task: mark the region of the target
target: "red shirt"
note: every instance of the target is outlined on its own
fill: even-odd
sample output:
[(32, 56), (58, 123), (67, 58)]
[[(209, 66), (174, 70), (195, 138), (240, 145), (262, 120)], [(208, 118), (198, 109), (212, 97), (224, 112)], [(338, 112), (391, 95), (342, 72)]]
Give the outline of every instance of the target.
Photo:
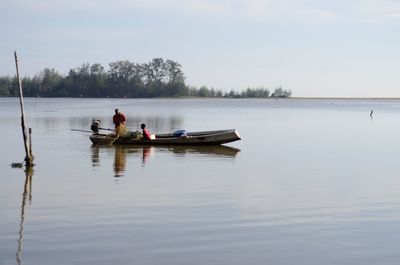
[(151, 140), (151, 135), (149, 131), (145, 128), (143, 130), (143, 136), (145, 140)]
[(115, 126), (116, 129), (120, 124), (124, 124), (126, 122), (126, 118), (124, 114), (122, 113), (118, 113), (113, 116), (113, 122)]

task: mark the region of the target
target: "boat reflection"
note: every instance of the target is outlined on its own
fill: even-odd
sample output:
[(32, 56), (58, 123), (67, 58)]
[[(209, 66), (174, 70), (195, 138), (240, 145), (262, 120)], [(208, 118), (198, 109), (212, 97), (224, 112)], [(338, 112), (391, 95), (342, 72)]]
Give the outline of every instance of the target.
[(230, 157), (234, 158), (240, 151), (240, 149), (222, 145), (213, 145), (195, 146), (191, 146), (177, 145), (175, 146), (167, 146), (159, 147), (162, 149), (171, 151), (176, 154), (202, 154), (211, 156), (222, 157)]
[(25, 210), (27, 202), (31, 205), (32, 199), (32, 183), (33, 169), (32, 167), (28, 167), (25, 171), (25, 180), (24, 189), (22, 195), (21, 212), (20, 217), (19, 236), (17, 241), (17, 245), (16, 260), (17, 264), (20, 265), (22, 261), (23, 240), (24, 232)]
[(202, 155), (209, 157), (235, 158), (240, 151), (239, 149), (227, 146), (220, 145), (216, 146), (191, 146), (179, 145), (157, 146), (142, 145), (144, 146), (134, 145), (127, 146), (125, 145), (94, 145), (91, 147), (92, 161), (92, 166), (96, 167), (100, 166), (100, 157), (103, 153), (107, 154), (114, 153), (114, 159), (113, 168), (115, 177), (122, 177), (125, 173), (127, 161), (127, 157), (137, 157), (140, 159), (142, 166), (149, 162), (156, 153), (171, 153), (175, 156), (185, 156), (190, 155), (197, 156)]

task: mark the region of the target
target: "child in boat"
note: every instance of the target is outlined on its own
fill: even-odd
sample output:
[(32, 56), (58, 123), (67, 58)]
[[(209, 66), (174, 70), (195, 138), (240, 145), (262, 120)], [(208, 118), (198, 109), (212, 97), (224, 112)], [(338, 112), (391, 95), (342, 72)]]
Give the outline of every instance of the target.
[(151, 135), (149, 131), (145, 128), (145, 124), (143, 124), (145, 123), (141, 124), (141, 128), (143, 131), (143, 139), (147, 140), (151, 140)]
[(101, 121), (99, 120), (93, 119), (92, 122), (91, 127), (91, 131), (92, 129), (93, 134), (97, 134), (99, 133), (99, 129)]

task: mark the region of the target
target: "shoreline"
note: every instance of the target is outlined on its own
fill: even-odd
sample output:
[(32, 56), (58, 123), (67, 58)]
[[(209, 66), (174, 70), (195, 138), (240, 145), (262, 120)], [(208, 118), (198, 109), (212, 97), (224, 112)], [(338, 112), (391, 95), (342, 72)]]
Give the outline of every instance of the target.
[(400, 100), (400, 97), (291, 97), (288, 99), (316, 99), (320, 100), (324, 99), (331, 100)]
[[(261, 97), (246, 97), (238, 98), (230, 97), (232, 98), (226, 97), (161, 97), (141, 98), (137, 98), (131, 97), (133, 98), (121, 97), (34, 97), (24, 96), (24, 98), (33, 98), (56, 99), (230, 99), (234, 100), (241, 99), (253, 99), (276, 100), (400, 100), (400, 97), (284, 97), (280, 98), (266, 97), (265, 98)], [(18, 98), (18, 96), (0, 96), (0, 98)]]

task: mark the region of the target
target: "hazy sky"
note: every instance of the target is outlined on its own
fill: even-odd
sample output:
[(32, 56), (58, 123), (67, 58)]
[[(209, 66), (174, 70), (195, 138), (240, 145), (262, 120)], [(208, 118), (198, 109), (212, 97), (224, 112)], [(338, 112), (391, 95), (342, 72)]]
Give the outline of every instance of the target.
[(175, 0), (0, 0), (0, 75), (15, 75), (13, 51), (17, 50), (20, 60), (21, 74), (33, 76), (46, 67), (53, 68), (63, 74), (85, 62), (100, 63), (107, 68), (108, 63), (118, 60), (128, 60), (143, 64), (157, 57), (174, 60), (182, 64), (187, 84), (197, 86), (204, 85), (224, 90), (263, 86), (270, 88), (281, 87), (292, 90), (294, 96), (381, 97), (400, 97), (400, 0), (187, 0), (183, 1)]

